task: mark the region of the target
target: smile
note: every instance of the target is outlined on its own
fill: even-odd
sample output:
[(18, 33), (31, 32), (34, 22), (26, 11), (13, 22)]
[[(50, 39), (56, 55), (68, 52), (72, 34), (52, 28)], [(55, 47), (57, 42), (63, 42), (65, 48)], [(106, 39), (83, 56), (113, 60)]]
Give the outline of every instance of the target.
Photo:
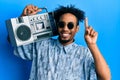
[(69, 37), (71, 35), (67, 33), (62, 33), (61, 36), (64, 37)]

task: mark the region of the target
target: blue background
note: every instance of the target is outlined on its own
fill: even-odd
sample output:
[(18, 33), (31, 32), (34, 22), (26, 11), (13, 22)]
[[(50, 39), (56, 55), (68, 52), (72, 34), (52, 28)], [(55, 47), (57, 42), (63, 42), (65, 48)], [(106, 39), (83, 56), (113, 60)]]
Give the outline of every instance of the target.
[[(119, 48), (120, 42), (120, 18), (120, 1), (118, 0), (58, 0), (51, 0), (53, 1), (47, 0), (0, 0), (0, 80), (28, 80), (30, 71), (31, 63), (31, 61), (26, 61), (13, 55), (13, 49), (6, 39), (7, 35), (7, 32), (5, 24), (5, 20), (15, 17), (19, 17), (22, 12), (22, 11), (27, 4), (33, 4), (39, 7), (47, 7), (48, 11), (52, 11), (53, 10), (60, 5), (74, 4), (77, 7), (85, 11), (87, 16), (89, 20), (89, 24), (93, 26), (96, 31), (98, 31), (99, 34), (97, 43), (100, 49), (102, 54), (106, 60), (110, 68), (112, 76), (112, 80), (119, 80), (119, 74), (118, 74), (120, 71), (120, 51), (119, 53), (120, 46)], [(82, 22), (80, 25), (80, 31), (76, 34), (75, 39), (76, 43), (86, 46), (83, 35), (84, 35), (84, 25)]]

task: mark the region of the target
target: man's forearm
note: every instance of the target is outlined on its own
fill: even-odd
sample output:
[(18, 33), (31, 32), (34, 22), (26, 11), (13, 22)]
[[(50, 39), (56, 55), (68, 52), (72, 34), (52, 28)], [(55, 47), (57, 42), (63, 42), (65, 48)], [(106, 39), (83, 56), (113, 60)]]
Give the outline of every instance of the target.
[(98, 48), (97, 44), (92, 44), (87, 46), (89, 47), (89, 48), (93, 56), (95, 62), (95, 66), (98, 77), (99, 80), (110, 80), (111, 78), (111, 76), (109, 68), (106, 62), (100, 52)]

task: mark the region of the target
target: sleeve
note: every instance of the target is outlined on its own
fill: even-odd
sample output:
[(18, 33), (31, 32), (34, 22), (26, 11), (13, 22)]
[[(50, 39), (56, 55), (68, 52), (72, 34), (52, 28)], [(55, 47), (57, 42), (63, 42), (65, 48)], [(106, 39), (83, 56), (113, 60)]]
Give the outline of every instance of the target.
[(37, 50), (35, 46), (35, 43), (32, 43), (30, 44), (17, 47), (14, 48), (14, 54), (19, 57), (20, 57), (25, 60), (32, 60), (33, 58), (34, 56), (35, 58), (35, 52), (36, 54)]
[(95, 69), (95, 64), (92, 62), (91, 61), (89, 73), (91, 73), (88, 75), (90, 75), (89, 79), (90, 78), (89, 80), (97, 80), (97, 77)]
[(86, 62), (87, 67), (86, 65), (88, 75), (88, 79), (86, 80), (97, 80), (97, 75), (95, 70), (95, 66), (93, 57), (89, 49), (87, 49)]

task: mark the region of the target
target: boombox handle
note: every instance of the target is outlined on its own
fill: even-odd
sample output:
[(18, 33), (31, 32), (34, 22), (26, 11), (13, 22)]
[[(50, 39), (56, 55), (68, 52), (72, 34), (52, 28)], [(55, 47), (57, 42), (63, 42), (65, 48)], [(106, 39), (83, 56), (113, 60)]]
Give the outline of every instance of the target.
[(47, 13), (48, 11), (46, 7), (45, 7), (41, 8), (38, 9), (44, 9)]

